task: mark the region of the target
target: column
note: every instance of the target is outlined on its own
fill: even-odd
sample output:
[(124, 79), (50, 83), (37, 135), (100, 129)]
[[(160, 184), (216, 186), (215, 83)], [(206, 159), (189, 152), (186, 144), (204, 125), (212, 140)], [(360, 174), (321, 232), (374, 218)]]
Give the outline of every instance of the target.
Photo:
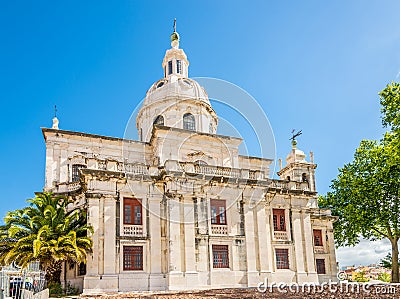
[(255, 286), (259, 283), (258, 272), (256, 268), (256, 251), (255, 244), (254, 221), (254, 212), (253, 208), (249, 206), (247, 200), (244, 207), (245, 219), (245, 228), (246, 250), (247, 264), (248, 286), (251, 287)]
[(306, 261), (306, 271), (308, 274), (308, 280), (311, 281), (318, 282), (318, 277), (316, 273), (314, 257), (313, 239), (313, 235), (311, 221), (309, 212), (305, 211), (303, 215), (304, 235), (304, 246)]
[(307, 282), (307, 276), (305, 272), (305, 259), (303, 243), (302, 217), (301, 210), (297, 209), (292, 209), (292, 227), (293, 231), (294, 253), (295, 254), (294, 259), (296, 268), (298, 283)]
[(168, 198), (168, 207), (169, 215), (168, 219), (169, 231), (169, 282), (168, 282), (170, 290), (176, 290), (183, 289), (185, 286), (182, 273), (181, 239), (180, 210), (180, 204), (178, 198)]
[(261, 272), (271, 272), (270, 261), (271, 259), (270, 246), (271, 248), (270, 231), (266, 229), (269, 224), (267, 224), (267, 218), (265, 210), (265, 202), (259, 202), (261, 203), (257, 206), (258, 234), (260, 269)]
[(115, 198), (111, 196), (104, 197), (104, 219), (103, 217), (104, 224), (103, 228), (104, 234), (104, 258), (105, 256), (104, 263), (104, 274), (115, 274), (116, 272), (116, 238), (116, 220), (115, 222), (116, 211)]
[(99, 198), (88, 198), (88, 224), (92, 226), (94, 231), (92, 236), (93, 246), (91, 256), (88, 256), (87, 261), (87, 275), (91, 276), (98, 274), (98, 262), (97, 258), (99, 254), (99, 250), (98, 246), (99, 242), (98, 230), (99, 228)]
[(194, 204), (193, 199), (190, 197), (185, 199), (183, 206), (184, 218), (184, 224), (185, 256), (186, 285), (186, 288), (196, 288), (198, 285), (198, 278), (196, 266), (195, 243), (195, 234), (194, 211)]

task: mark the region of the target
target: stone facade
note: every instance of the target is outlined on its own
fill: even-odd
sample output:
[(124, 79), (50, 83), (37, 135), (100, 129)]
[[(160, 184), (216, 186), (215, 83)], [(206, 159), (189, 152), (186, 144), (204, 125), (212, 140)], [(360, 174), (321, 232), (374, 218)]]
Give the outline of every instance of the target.
[(280, 179), (268, 178), (272, 160), (239, 155), (240, 138), (217, 135), (218, 118), (209, 101), (206, 91), (194, 80), (187, 78), (189, 63), (183, 50), (179, 48), (179, 36), (175, 31), (171, 38), (173, 47), (168, 50), (163, 61), (164, 77), (150, 88), (136, 120), (140, 141), (131, 140), (60, 130), (56, 118), (52, 129), (42, 129), (46, 144), (46, 175), (45, 190), (70, 196), (74, 201), (74, 205), (88, 210), (88, 222), (94, 227), (93, 240), (94, 246), (86, 265), (65, 264), (64, 271), (67, 280), (83, 289), (85, 293), (149, 290), (180, 290), (231, 287), (253, 287), (267, 278), (271, 282), (319, 282), (336, 279), (337, 270), (332, 225), (335, 220), (328, 210), (318, 209), (314, 172), (317, 164), (306, 161), (305, 154), (294, 146), (287, 158), (286, 165), (278, 173)]

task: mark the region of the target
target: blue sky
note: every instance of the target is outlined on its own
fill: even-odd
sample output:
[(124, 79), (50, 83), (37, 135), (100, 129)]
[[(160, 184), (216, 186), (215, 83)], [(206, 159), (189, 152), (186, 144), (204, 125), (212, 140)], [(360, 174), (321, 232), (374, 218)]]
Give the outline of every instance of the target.
[(278, 157), (285, 157), (290, 149), (289, 134), (293, 128), (304, 130), (297, 146), (307, 153), (313, 150), (317, 164), (317, 188), (322, 195), (329, 190), (330, 181), (337, 175), (337, 168), (350, 161), (360, 139), (379, 139), (383, 131), (380, 121), (378, 92), (391, 80), (400, 80), (400, 50), (399, 1), (195, 1), (92, 1), (0, 1), (0, 87), (1, 109), (0, 128), (2, 167), (0, 178), (2, 190), (0, 212), (1, 217), (9, 210), (22, 207), (27, 199), (44, 186), (45, 146), (40, 127), (50, 127), (55, 103), (59, 108), (60, 128), (98, 134), (122, 137), (129, 117), (152, 83), (162, 76), (161, 62), (169, 43), (173, 19), (177, 18), (181, 44), (190, 59), (190, 77), (215, 77), (235, 83), (251, 94), (261, 105), (270, 121), (275, 135)]

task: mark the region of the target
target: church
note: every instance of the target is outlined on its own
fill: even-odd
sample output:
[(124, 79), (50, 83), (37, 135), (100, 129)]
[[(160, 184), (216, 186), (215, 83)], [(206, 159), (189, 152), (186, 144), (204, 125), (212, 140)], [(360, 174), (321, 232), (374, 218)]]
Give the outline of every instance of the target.
[(305, 153), (299, 149), (294, 138), (284, 166), (280, 162), (279, 179), (269, 178), (272, 159), (238, 154), (242, 138), (217, 134), (218, 117), (210, 103), (206, 90), (197, 82), (188, 76), (189, 62), (185, 53), (179, 46), (180, 35), (174, 30), (171, 36), (171, 48), (167, 50), (162, 63), (163, 78), (155, 82), (147, 92), (136, 119), (139, 140), (111, 137), (59, 129), (58, 119), (54, 117), (52, 128), (42, 128), (46, 148), (45, 191), (68, 196), (76, 207), (87, 210), (87, 221), (93, 228), (93, 250), (88, 256), (86, 264), (64, 264), (62, 277), (86, 293), (256, 287), (260, 282), (291, 283), (320, 283), (336, 279), (337, 269), (332, 223), (337, 219), (328, 211), (318, 207), (313, 154), (307, 160)]

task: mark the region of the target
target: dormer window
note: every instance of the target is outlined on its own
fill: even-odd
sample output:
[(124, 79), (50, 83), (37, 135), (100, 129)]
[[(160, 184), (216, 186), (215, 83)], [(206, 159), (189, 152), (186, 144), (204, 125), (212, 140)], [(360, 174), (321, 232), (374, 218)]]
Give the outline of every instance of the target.
[(177, 73), (180, 74), (182, 74), (182, 64), (181, 60), (176, 60)]
[(172, 74), (173, 70), (173, 67), (172, 60), (170, 61), (168, 61), (168, 75)]
[(185, 113), (183, 117), (183, 128), (186, 130), (190, 130), (195, 131), (195, 118), (192, 114), (188, 113)]
[(155, 119), (153, 123), (153, 125), (159, 125), (163, 126), (164, 124), (164, 117), (162, 115), (158, 115)]

